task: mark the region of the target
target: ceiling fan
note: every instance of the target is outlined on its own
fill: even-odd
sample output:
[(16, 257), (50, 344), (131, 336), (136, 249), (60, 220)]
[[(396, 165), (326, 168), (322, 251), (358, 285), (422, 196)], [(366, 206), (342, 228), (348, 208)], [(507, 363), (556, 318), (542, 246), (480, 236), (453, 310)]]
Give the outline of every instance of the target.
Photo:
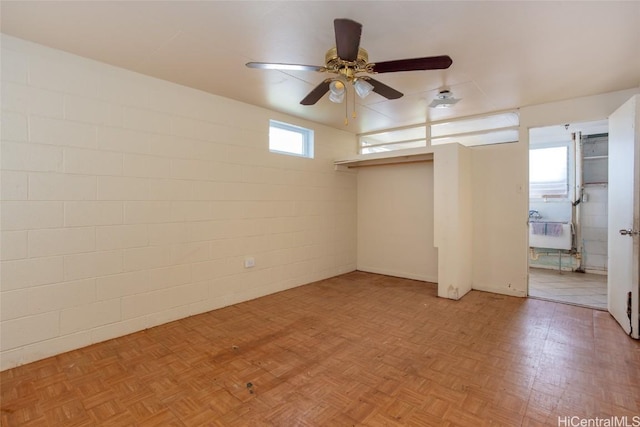
[(362, 98), (372, 91), (388, 99), (396, 99), (402, 97), (402, 93), (371, 77), (362, 73), (373, 74), (406, 71), (446, 69), (452, 65), (452, 59), (446, 55), (388, 61), (373, 63), (368, 63), (368, 52), (359, 46), (362, 30), (362, 24), (349, 19), (334, 19), (336, 47), (329, 49), (325, 54), (325, 66), (256, 62), (250, 62), (245, 65), (250, 68), (326, 72), (337, 76), (327, 78), (312, 90), (300, 103), (304, 105), (313, 105), (321, 99), (326, 93), (330, 91), (330, 101), (338, 103), (342, 102), (346, 88), (346, 83), (352, 84), (357, 94)]

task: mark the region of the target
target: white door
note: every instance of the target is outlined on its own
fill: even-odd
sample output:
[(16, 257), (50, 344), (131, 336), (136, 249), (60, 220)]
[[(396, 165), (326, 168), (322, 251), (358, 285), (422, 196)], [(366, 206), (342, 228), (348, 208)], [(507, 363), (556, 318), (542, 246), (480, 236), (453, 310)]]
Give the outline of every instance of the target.
[(636, 95), (612, 114), (609, 119), (609, 177), (608, 210), (608, 309), (624, 330), (634, 338), (638, 339), (640, 330), (639, 318), (640, 264), (640, 225), (639, 221), (640, 207), (640, 95)]

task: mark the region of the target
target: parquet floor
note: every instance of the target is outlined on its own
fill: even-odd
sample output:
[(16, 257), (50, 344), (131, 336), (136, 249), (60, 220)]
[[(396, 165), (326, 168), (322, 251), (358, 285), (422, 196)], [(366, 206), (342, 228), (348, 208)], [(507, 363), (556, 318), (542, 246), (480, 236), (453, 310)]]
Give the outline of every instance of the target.
[(397, 426), (558, 425), (558, 417), (632, 417), (640, 414), (640, 344), (626, 336), (607, 312), (533, 299), (515, 298), (473, 291), (458, 301), (437, 298), (434, 284), (355, 272), (244, 303), (203, 314), (50, 358), (1, 373), (2, 426), (79, 426), (100, 425), (123, 426)]

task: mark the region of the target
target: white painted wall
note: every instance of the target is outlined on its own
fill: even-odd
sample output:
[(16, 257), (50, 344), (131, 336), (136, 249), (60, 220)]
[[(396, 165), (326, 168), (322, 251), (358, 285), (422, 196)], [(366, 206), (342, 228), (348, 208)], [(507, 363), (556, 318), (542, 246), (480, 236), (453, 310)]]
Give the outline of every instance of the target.
[(473, 289), (520, 296), (527, 295), (528, 277), (528, 231), (527, 227), (528, 205), (528, 155), (529, 128), (604, 119), (633, 95), (640, 92), (639, 88), (520, 108), (520, 138), (518, 143), (471, 148), (473, 152)]
[(526, 296), (527, 271), (528, 235), (527, 219), (528, 215), (528, 147), (521, 142), (507, 144), (472, 147), (473, 253), (473, 289), (518, 296)]
[(472, 172), (472, 149), (456, 144), (448, 144), (434, 147), (434, 244), (438, 249), (438, 296), (451, 299), (457, 299), (461, 298), (472, 289), (473, 279), (473, 239)]
[[(356, 174), (333, 171), (333, 159), (355, 153), (354, 135), (113, 67), (2, 35), (1, 242), (0, 302), (1, 370), (184, 317), (354, 270), (356, 266)], [(272, 154), (268, 150), (268, 120), (272, 118), (315, 129), (315, 160)], [(256, 258), (256, 268), (243, 269), (243, 261), (247, 254)]]
[[(438, 270), (439, 296), (449, 297), (447, 281), (463, 290), (468, 285), (474, 289), (516, 296), (527, 296), (529, 255), (528, 248), (528, 166), (529, 128), (606, 119), (608, 115), (640, 89), (623, 91), (522, 108), (520, 112), (520, 140), (516, 143), (473, 147), (469, 149), (470, 160), (466, 163), (447, 150), (438, 152), (444, 146), (434, 147), (434, 203), (435, 209), (434, 244), (438, 249)], [(454, 172), (454, 168), (466, 164), (469, 172), (467, 192), (459, 182), (459, 171)], [(461, 211), (469, 215), (471, 226), (464, 229), (465, 219), (454, 216), (448, 210), (455, 206), (465, 206)], [(442, 255), (446, 244), (450, 249), (456, 255), (450, 258)], [(458, 204), (465, 200), (456, 198), (463, 194), (467, 195), (467, 205)], [(465, 244), (470, 244), (471, 250), (467, 253)], [(455, 188), (458, 192), (455, 199), (452, 192)], [(452, 238), (450, 233), (456, 233), (456, 239)], [(438, 175), (442, 184), (438, 186)], [(465, 294), (460, 290), (459, 297)]]
[(357, 266), (358, 270), (433, 282), (438, 281), (438, 253), (433, 244), (434, 221), (433, 180), (433, 162), (402, 164), (368, 167), (358, 169), (357, 187), (358, 213), (357, 221), (358, 233)]

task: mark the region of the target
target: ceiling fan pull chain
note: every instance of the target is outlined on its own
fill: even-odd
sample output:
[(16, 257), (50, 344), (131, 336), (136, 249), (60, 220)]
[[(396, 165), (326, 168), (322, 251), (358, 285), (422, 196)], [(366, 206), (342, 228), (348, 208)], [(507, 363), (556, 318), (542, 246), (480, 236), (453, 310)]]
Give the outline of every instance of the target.
[(353, 105), (352, 118), (355, 119), (356, 119), (357, 116), (356, 111), (356, 101), (355, 92), (354, 94), (353, 101)]
[(348, 97), (346, 97), (347, 99), (345, 101), (345, 112), (344, 125), (347, 126), (349, 122), (348, 121)]

